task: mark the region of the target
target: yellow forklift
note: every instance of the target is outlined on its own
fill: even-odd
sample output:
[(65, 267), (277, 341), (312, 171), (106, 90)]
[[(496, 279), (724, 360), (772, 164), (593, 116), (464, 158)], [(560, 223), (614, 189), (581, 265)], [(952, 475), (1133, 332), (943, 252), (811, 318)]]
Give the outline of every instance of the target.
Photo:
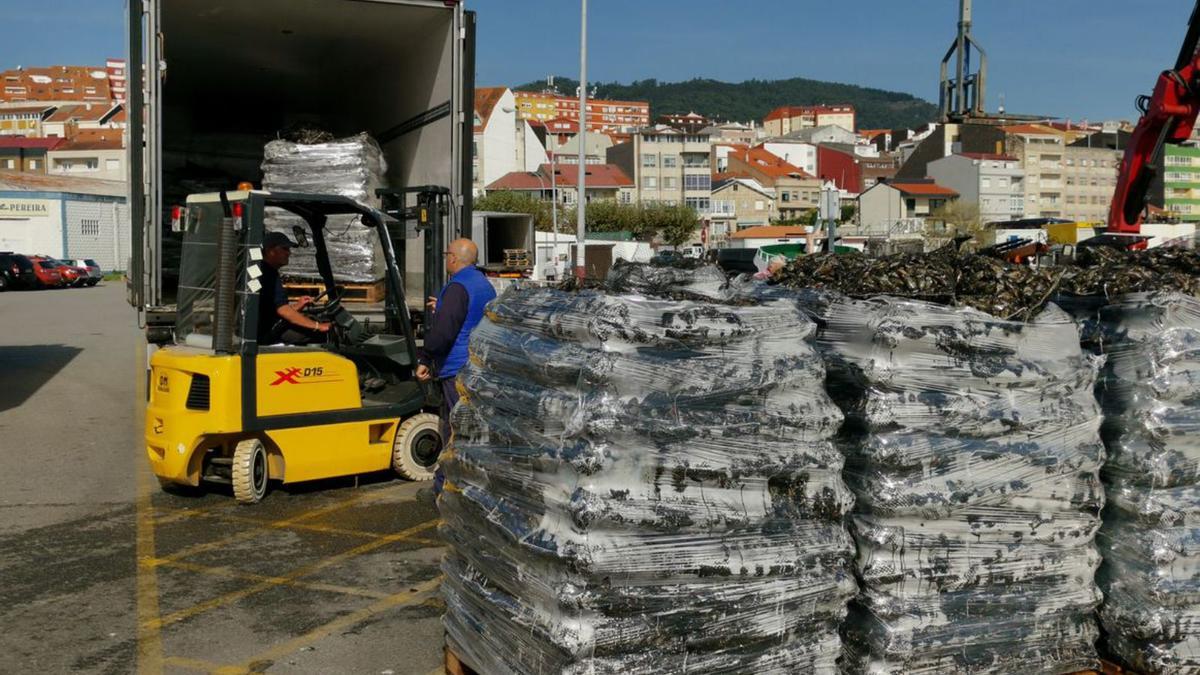
[[(183, 236), (176, 318), (171, 343), (151, 355), (145, 426), (146, 449), (152, 468), (165, 488), (213, 482), (229, 484), (239, 503), (260, 502), (272, 482), (293, 483), (393, 469), (399, 476), (413, 480), (432, 479), (442, 447), (435, 392), (415, 379), (416, 343), (389, 223), (402, 231), (406, 223), (342, 196), (242, 191), (192, 195), (173, 220)], [(284, 212), (296, 217), (291, 237), (300, 248), (311, 247), (324, 290), (303, 313), (333, 326), (322, 343), (301, 345), (260, 344), (260, 337), (278, 327), (258, 325), (266, 214)], [(345, 290), (336, 284), (327, 248), (328, 217), (354, 215), (378, 233), (385, 265), (385, 298), (382, 319), (360, 321), (341, 304)], [(440, 226), (427, 228), (426, 276), (437, 274), (441, 243)], [(429, 209), (420, 209), (421, 221), (428, 219)]]

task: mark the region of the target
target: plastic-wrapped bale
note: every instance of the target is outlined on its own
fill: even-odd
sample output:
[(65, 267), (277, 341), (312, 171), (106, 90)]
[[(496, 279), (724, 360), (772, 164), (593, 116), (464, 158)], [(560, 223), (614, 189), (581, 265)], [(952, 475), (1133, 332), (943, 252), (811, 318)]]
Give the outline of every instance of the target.
[(1105, 452), (1099, 435), (1100, 413), (1092, 391), (1102, 359), (1082, 353), (1076, 323), (1052, 304), (1030, 323), (1001, 320), (979, 311), (897, 299), (850, 300), (821, 291), (797, 293), (796, 300), (818, 316), (823, 327), (817, 342), (829, 360), (831, 390), (847, 411), (847, 433), (843, 435), (847, 480), (857, 499), (851, 523), (858, 551), (856, 567), (863, 588), (844, 627), (848, 671), (871, 673), (1064, 673), (1096, 665), (1094, 611), (1101, 598), (1093, 578), (1101, 559), (1094, 542), (1104, 497), (1099, 475)]
[(856, 589), (851, 568), (852, 544), (843, 521), (853, 499), (841, 476), (843, 460), (832, 440), (843, 418), (824, 392), (822, 363), (809, 344), (814, 325), (790, 303), (738, 307), (602, 293), (513, 288), (494, 301), (472, 337), (470, 362), (459, 375), (460, 405), (455, 408), (455, 436), (443, 459), (447, 487), (438, 501), (449, 551), (445, 563), (446, 629), (453, 649), (486, 673), (834, 673), (841, 650), (838, 626)]
[(1110, 651), (1138, 671), (1160, 673), (1197, 672), (1200, 668), (1200, 300), (1176, 292), (1126, 295), (1100, 310), (1099, 321), (1108, 362), (1100, 394), (1106, 414), (1105, 434), (1109, 455), (1103, 474), (1110, 501), (1099, 538), (1105, 561), (1099, 577), (1106, 597), (1100, 614)]
[[(326, 143), (306, 144), (278, 140), (267, 143), (262, 168), (264, 175), (263, 185), (266, 190), (312, 194), (330, 194), (346, 196), (366, 206), (379, 207), (379, 202), (374, 190), (384, 186), (387, 167), (380, 147), (369, 135), (362, 134)], [(325, 231), (327, 248), (336, 280), (349, 283), (369, 283), (384, 277), (382, 249), (376, 231), (362, 224), (359, 216), (330, 216)], [(298, 279), (319, 279), (314, 248), (295, 248), (285, 274)], [(285, 211), (271, 208), (265, 216), (267, 230), (284, 232), (291, 238), (294, 226), (303, 225), (303, 220)]]
[(695, 265), (688, 267), (657, 265), (617, 260), (607, 274), (604, 286), (608, 290), (619, 293), (638, 293), (662, 297), (666, 296), (678, 299), (703, 299), (722, 300), (727, 298), (728, 294), (725, 289), (727, 282), (725, 274), (715, 265)]

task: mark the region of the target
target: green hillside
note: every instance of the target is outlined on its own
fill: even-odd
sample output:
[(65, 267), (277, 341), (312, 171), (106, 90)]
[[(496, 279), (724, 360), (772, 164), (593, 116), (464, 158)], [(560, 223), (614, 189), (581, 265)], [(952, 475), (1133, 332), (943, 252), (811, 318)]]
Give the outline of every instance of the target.
[[(598, 97), (629, 100), (644, 100), (650, 103), (652, 116), (693, 111), (715, 119), (740, 121), (761, 120), (771, 110), (782, 105), (849, 104), (856, 106), (858, 128), (891, 128), (914, 127), (937, 119), (938, 113), (935, 105), (909, 94), (801, 78), (782, 80), (749, 80), (739, 83), (730, 83), (707, 79), (697, 79), (681, 82), (662, 82), (652, 79), (635, 81), (629, 84), (612, 83), (594, 83), (588, 88), (595, 88)], [(579, 81), (564, 77), (555, 77), (555, 85), (562, 94), (574, 94)], [(543, 81), (516, 86), (517, 89), (537, 91), (545, 87)]]

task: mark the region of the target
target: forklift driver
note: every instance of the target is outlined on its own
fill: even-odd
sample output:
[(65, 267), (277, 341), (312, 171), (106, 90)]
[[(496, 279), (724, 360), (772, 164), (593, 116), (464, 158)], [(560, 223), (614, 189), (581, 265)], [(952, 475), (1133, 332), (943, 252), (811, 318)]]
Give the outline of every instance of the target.
[(264, 345), (283, 343), (292, 344), (306, 344), (323, 341), (331, 326), (327, 323), (318, 321), (302, 314), (301, 310), (314, 300), (307, 295), (289, 304), (278, 271), (288, 264), (293, 243), (283, 232), (268, 232), (264, 238), (262, 275), (260, 281), (262, 285), (259, 301), (259, 323), (260, 335), (258, 343)]

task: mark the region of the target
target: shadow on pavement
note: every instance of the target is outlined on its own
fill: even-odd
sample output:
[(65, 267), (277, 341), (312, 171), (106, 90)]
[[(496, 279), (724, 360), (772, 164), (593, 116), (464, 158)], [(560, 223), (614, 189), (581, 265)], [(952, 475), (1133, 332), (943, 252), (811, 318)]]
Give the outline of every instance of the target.
[(0, 346), (0, 413), (21, 405), (74, 359), (82, 351), (80, 348), (59, 344), (51, 345), (32, 345)]

